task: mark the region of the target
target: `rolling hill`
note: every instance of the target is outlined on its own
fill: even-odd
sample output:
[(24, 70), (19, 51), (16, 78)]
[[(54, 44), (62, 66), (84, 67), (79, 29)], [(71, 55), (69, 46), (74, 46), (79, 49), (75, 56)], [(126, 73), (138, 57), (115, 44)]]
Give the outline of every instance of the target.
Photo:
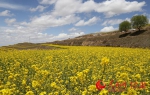
[(143, 30), (139, 31), (138, 30), (125, 32), (114, 31), (112, 32), (102, 32), (89, 34), (85, 35), (70, 39), (62, 40), (63, 41), (58, 41), (43, 43), (33, 44), (35, 43), (26, 43), (28, 42), (23, 43), (19, 43), (14, 45), (4, 46), (3, 47), (7, 48), (20, 49), (18, 50), (31, 49), (57, 49), (56, 47), (52, 47), (44, 45), (42, 44), (49, 44), (60, 45), (77, 46), (100, 46), (117, 47), (122, 47), (139, 48), (150, 48), (150, 26), (143, 28)]
[(121, 47), (129, 47), (146, 48), (150, 48), (150, 27), (148, 27), (140, 31), (136, 30), (135, 31), (123, 32), (116, 31), (112, 32), (102, 33), (97, 33), (89, 34), (81, 36), (74, 38), (61, 41), (58, 41), (50, 42), (50, 44), (64, 45), (75, 46), (104, 46)]

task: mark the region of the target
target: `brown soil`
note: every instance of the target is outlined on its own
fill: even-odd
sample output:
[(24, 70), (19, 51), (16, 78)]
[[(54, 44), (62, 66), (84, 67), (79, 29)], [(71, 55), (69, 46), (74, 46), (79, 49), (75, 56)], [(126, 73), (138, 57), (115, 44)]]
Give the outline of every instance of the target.
[(64, 45), (77, 46), (103, 46), (120, 47), (131, 47), (146, 48), (150, 48), (150, 29), (146, 29), (148, 30), (134, 31), (132, 31), (124, 33), (122, 33), (118, 31), (106, 33), (100, 33), (90, 34), (82, 36), (77, 37), (72, 39), (69, 39), (61, 41), (50, 42), (50, 44)]

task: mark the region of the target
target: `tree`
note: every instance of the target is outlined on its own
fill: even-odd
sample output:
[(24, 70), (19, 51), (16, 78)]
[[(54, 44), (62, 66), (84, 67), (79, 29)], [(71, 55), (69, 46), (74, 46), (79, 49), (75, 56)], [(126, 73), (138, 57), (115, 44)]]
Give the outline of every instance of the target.
[(140, 31), (142, 27), (148, 24), (148, 22), (149, 22), (147, 17), (143, 15), (136, 15), (138, 16), (133, 16), (131, 19), (132, 27), (135, 28), (136, 28)]
[(124, 31), (127, 32), (129, 28), (130, 30), (131, 28), (131, 23), (128, 21), (123, 21), (123, 22), (119, 24), (119, 29), (120, 31)]

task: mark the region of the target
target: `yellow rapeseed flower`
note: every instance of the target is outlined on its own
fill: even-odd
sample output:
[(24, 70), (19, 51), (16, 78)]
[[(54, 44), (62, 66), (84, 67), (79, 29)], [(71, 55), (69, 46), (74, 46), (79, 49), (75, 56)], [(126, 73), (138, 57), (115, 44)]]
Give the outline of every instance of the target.
[(132, 88), (128, 88), (127, 95), (137, 95), (136, 89), (135, 91), (133, 88)]
[(100, 95), (108, 95), (108, 90), (104, 89), (102, 89), (99, 94)]
[(12, 95), (12, 93), (10, 89), (4, 89), (0, 90), (0, 95)]
[(83, 72), (77, 72), (77, 76), (80, 78), (84, 76)]
[(50, 85), (50, 86), (55, 88), (57, 86), (55, 82), (52, 82)]
[(97, 90), (95, 85), (91, 85), (89, 86), (88, 87), (88, 91), (92, 92), (96, 92)]
[(46, 94), (45, 90), (44, 92), (42, 92), (38, 95), (46, 95)]
[(85, 90), (82, 92), (82, 95), (87, 95), (87, 92), (89, 91)]
[[(63, 46), (53, 45), (53, 47), (60, 47), (55, 50), (12, 50), (4, 49), (4, 50), (0, 48), (0, 95), (6, 95), (10, 93), (13, 95), (19, 94), (20, 95), (34, 95), (34, 94), (38, 95), (42, 94), (51, 95), (60, 95), (58, 94), (66, 95), (70, 95), (74, 94), (79, 95), (93, 95), (97, 93), (105, 95), (109, 94), (113, 95), (117, 94), (112, 92), (114, 86), (114, 89), (118, 95), (138, 95), (140, 94), (145, 95), (149, 95), (150, 91), (149, 71), (150, 67), (150, 49), (142, 49), (122, 48), (104, 47), (70, 46)], [(95, 82), (99, 80), (99, 79), (104, 81), (106, 85), (106, 88), (105, 90), (97, 90)], [(134, 89), (127, 90), (124, 86), (131, 87), (133, 86)], [(109, 84), (111, 86), (112, 91), (107, 92)], [(137, 82), (137, 89), (135, 84), (131, 85), (130, 82)], [(114, 80), (111, 85), (110, 84), (110, 80)], [(147, 84), (139, 84), (144, 81)], [(99, 58), (103, 58), (100, 61)], [(121, 92), (123, 89), (124, 93)], [(120, 90), (118, 89), (120, 86)]]
[(125, 81), (128, 81), (129, 80), (128, 73), (121, 73), (119, 77), (121, 77), (119, 78)]
[(39, 82), (35, 80), (33, 80), (32, 83), (32, 87), (35, 88), (40, 86)]
[(83, 73), (87, 74), (89, 71), (89, 69), (85, 69), (84, 71), (83, 69)]
[(128, 95), (124, 93), (126, 92), (122, 92), (121, 95)]
[(34, 92), (33, 91), (29, 91), (24, 95), (34, 95)]
[(136, 73), (135, 78), (140, 79), (141, 79), (141, 75), (139, 74), (137, 74)]
[(107, 65), (109, 63), (109, 59), (107, 57), (103, 57), (101, 60), (101, 64), (103, 65)]
[(22, 80), (22, 85), (26, 85), (26, 80)]

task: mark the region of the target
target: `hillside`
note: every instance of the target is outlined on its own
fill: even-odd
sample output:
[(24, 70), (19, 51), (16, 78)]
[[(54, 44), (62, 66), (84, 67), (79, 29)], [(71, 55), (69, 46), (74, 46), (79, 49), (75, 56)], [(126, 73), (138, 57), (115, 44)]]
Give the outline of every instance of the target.
[(135, 47), (146, 48), (150, 48), (150, 27), (147, 28), (140, 31), (132, 31), (124, 33), (116, 31), (112, 32), (102, 33), (97, 33), (85, 35), (74, 38), (61, 41), (50, 42), (50, 44), (66, 45), (73, 46), (104, 46), (121, 47)]
[(19, 43), (14, 45), (4, 46), (2, 47), (6, 48), (17, 49), (21, 50), (32, 49), (59, 49), (57, 48), (52, 46), (42, 45), (45, 44), (49, 44), (60, 45), (77, 46), (102, 46), (119, 47), (123, 47), (140, 48), (150, 48), (150, 26), (147, 27), (140, 31), (135, 30), (137, 31), (121, 32), (117, 31), (111, 32), (102, 32), (89, 34), (85, 35), (70, 39), (62, 40), (63, 41), (58, 41), (43, 43), (33, 44), (35, 43), (26, 43), (28, 42), (23, 43)]
[(41, 44), (37, 43), (39, 44), (30, 43), (26, 42), (24, 43), (20, 43), (12, 45), (0, 47), (3, 48), (12, 49), (25, 50), (29, 50), (27, 49), (34, 50), (44, 50), (55, 49), (59, 49), (59, 47), (49, 46)]

